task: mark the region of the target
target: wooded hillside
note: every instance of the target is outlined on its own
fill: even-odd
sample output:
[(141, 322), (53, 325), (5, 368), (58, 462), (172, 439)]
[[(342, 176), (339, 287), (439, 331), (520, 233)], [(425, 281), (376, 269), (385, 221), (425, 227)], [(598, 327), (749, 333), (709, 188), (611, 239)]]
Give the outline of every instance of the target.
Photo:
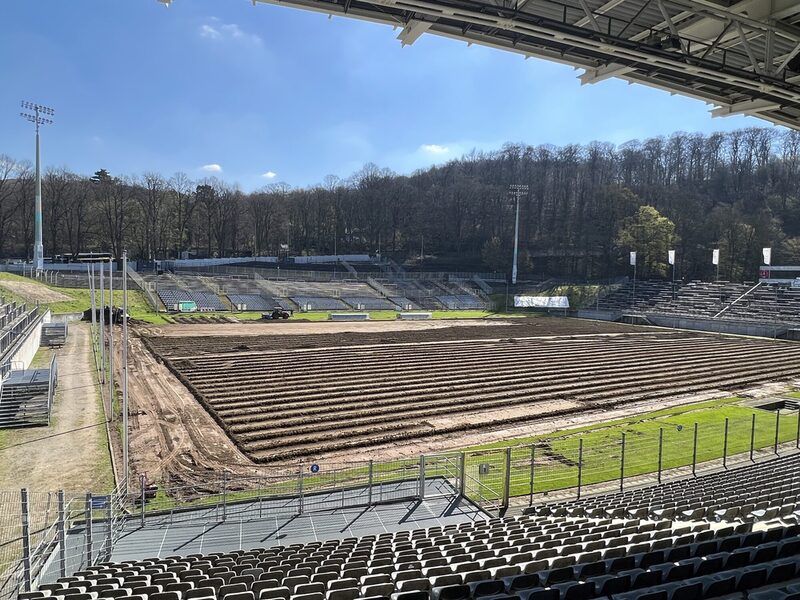
[[(666, 248), (677, 249), (679, 277), (711, 278), (711, 248), (721, 247), (723, 278), (734, 280), (755, 278), (762, 246), (773, 246), (773, 264), (800, 264), (800, 132), (755, 127), (726, 134), (677, 134), (614, 146), (606, 143), (557, 147), (508, 144), (498, 152), (474, 152), (457, 160), (408, 175), (398, 175), (370, 164), (344, 181), (329, 175), (320, 185), (297, 190), (279, 182), (249, 194), (217, 179), (191, 180), (183, 173), (168, 176), (151, 172), (136, 176), (99, 171), (92, 176), (77, 175), (62, 168), (50, 168), (43, 179), (45, 255), (128, 248), (133, 258), (172, 258), (187, 250), (194, 256), (276, 255), (280, 245), (288, 243), (292, 254), (323, 254), (380, 251), (398, 260), (419, 256), (424, 247), (425, 263), (449, 268), (509, 271), (515, 207), (507, 189), (510, 183), (528, 184), (530, 191), (521, 203), (521, 271), (585, 278), (605, 277), (627, 272), (627, 250), (639, 250), (644, 277), (666, 274)], [(30, 164), (0, 155), (0, 257), (29, 257), (33, 239), (33, 178)]]

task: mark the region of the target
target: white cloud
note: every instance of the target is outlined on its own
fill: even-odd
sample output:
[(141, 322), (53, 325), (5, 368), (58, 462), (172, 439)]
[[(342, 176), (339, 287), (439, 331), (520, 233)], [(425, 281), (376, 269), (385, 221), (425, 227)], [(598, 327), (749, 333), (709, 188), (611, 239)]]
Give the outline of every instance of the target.
[(271, 171), (267, 171), (260, 176), (267, 179), (272, 179), (276, 177), (276, 173), (275, 173)]
[(233, 23), (228, 24), (220, 22), (218, 18), (212, 17), (209, 21), (201, 25), (199, 32), (200, 36), (207, 39), (215, 41), (237, 41), (237, 42), (260, 46), (262, 44), (262, 40), (258, 35), (245, 32), (237, 24)]
[(424, 144), (419, 147), (423, 151), (432, 154), (445, 154), (449, 152), (449, 148), (448, 147), (436, 144)]
[(210, 164), (208, 164), (201, 167), (201, 170), (211, 173), (221, 173), (223, 169), (222, 169), (221, 165), (214, 163)]

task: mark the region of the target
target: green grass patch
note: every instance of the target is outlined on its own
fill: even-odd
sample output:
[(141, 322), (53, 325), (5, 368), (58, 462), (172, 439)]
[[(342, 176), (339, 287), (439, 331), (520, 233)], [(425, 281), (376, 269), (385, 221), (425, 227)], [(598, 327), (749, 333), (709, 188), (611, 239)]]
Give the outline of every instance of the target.
[(793, 398), (800, 399), (800, 391), (796, 391), (788, 394), (788, 397)]
[[(581, 481), (583, 485), (619, 480), (622, 463), (622, 435), (625, 434), (625, 454), (624, 473), (626, 477), (654, 473), (659, 469), (659, 440), (661, 436), (661, 469), (666, 470), (719, 459), (749, 452), (752, 433), (754, 450), (769, 448), (775, 443), (776, 413), (739, 405), (737, 397), (712, 401), (659, 410), (628, 419), (621, 419), (587, 427), (563, 431), (554, 434), (505, 441), (504, 445), (535, 445), (534, 481), (535, 493), (545, 492), (577, 486), (581, 440), (583, 447)], [(530, 494), (531, 447), (517, 447), (512, 452), (511, 496)], [(797, 434), (797, 413), (788, 413), (780, 415), (778, 443), (793, 441)], [(483, 460), (480, 455), (497, 448), (497, 444), (473, 448), (471, 459)], [(497, 488), (498, 484), (490, 479), (490, 487)], [(693, 438), (697, 423), (697, 443)], [(728, 432), (726, 441), (726, 418)]]
[[(91, 293), (89, 289), (56, 287), (10, 273), (0, 272), (0, 280), (16, 281), (30, 283), (35, 283), (53, 291), (66, 296), (70, 299), (56, 302), (44, 303), (54, 314), (64, 314), (81, 313), (91, 308)], [(161, 314), (154, 312), (146, 300), (143, 293), (138, 290), (128, 289), (128, 311), (132, 318), (155, 324), (163, 324), (167, 322)], [(0, 288), (0, 295), (19, 302), (30, 302), (30, 299), (10, 292), (5, 288)], [(122, 290), (114, 290), (113, 297), (115, 305), (121, 306), (123, 299)], [(99, 289), (96, 293), (96, 302), (99, 306), (100, 298)]]

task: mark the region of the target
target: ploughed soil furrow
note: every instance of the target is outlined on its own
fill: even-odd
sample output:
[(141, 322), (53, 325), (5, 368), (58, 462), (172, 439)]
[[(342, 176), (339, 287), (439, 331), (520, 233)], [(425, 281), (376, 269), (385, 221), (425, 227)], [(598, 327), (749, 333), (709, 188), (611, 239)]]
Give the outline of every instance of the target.
[[(549, 394), (534, 387), (526, 389), (519, 386), (513, 386), (497, 389), (489, 394), (473, 393), (458, 397), (429, 397), (424, 403), (408, 402), (392, 406), (384, 406), (378, 403), (368, 404), (360, 410), (344, 414), (315, 414), (311, 423), (309, 419), (271, 420), (254, 419), (234, 422), (229, 420), (231, 431), (245, 440), (260, 436), (265, 433), (275, 431), (277, 435), (290, 428), (294, 432), (306, 431), (317, 432), (321, 423), (336, 429), (370, 423), (385, 424), (387, 415), (396, 420), (404, 418), (414, 419), (448, 414), (455, 409), (466, 411), (484, 410), (506, 404), (526, 404), (562, 397), (566, 394), (572, 399), (588, 402), (600, 401), (613, 396), (637, 383), (642, 382), (631, 396), (635, 396), (643, 391), (664, 388), (670, 384), (680, 384), (688, 378), (685, 374), (667, 374), (653, 379), (644, 373), (608, 383), (603, 382), (596, 384), (585, 381), (568, 389), (555, 391)], [(719, 387), (734, 378), (757, 372), (757, 368), (735, 375), (725, 368), (711, 368), (694, 371), (705, 383), (714, 383), (714, 387)], [(775, 366), (782, 369), (785, 362), (764, 360), (759, 366)], [(795, 371), (800, 374), (800, 365)]]
[[(429, 367), (437, 362), (446, 362), (449, 366), (479, 364), (489, 351), (497, 363), (523, 363), (527, 360), (564, 361), (572, 357), (596, 353), (600, 351), (611, 360), (618, 356), (630, 356), (646, 351), (678, 352), (706, 347), (711, 348), (726, 347), (708, 340), (692, 340), (686, 339), (672, 342), (668, 345), (647, 341), (637, 344), (632, 341), (607, 344), (589, 344), (573, 347), (566, 343), (563, 348), (555, 344), (511, 344), (502, 342), (465, 349), (452, 347), (446, 353), (434, 348), (423, 354), (418, 351), (404, 356), (390, 351), (377, 353), (373, 350), (360, 356), (343, 350), (334, 360), (323, 360), (318, 354), (297, 356), (288, 365), (276, 364), (271, 358), (260, 355), (234, 364), (228, 360), (199, 364), (195, 361), (174, 361), (173, 365), (192, 378), (197, 385), (229, 387), (229, 382), (245, 383), (253, 381), (254, 370), (265, 375), (280, 372), (282, 376), (273, 383), (288, 386), (296, 382), (305, 383), (310, 375), (325, 377), (325, 380), (348, 382), (364, 374), (381, 368), (390, 367), (393, 375), (417, 371), (421, 367)], [(753, 343), (752, 347), (763, 347)], [(731, 345), (732, 349), (742, 345)]]
[[(197, 389), (206, 396), (220, 414), (244, 413), (249, 415), (253, 412), (246, 409), (257, 409), (270, 400), (280, 401), (284, 414), (291, 413), (295, 407), (305, 408), (317, 405), (330, 413), (340, 407), (381, 398), (395, 397), (400, 393), (425, 392), (424, 397), (437, 392), (452, 392), (477, 386), (489, 388), (494, 383), (507, 385), (513, 382), (541, 382), (560, 381), (574, 374), (584, 378), (590, 375), (603, 375), (651, 368), (653, 360), (661, 360), (663, 367), (693, 365), (726, 360), (733, 357), (733, 351), (707, 351), (683, 355), (677, 358), (671, 353), (654, 353), (640, 360), (608, 362), (604, 357), (593, 357), (594, 363), (588, 359), (579, 366), (568, 365), (547, 367), (536, 365), (518, 365), (494, 369), (492, 364), (456, 371), (450, 367), (440, 375), (434, 371), (422, 373), (422, 382), (393, 376), (384, 376), (379, 372), (361, 378), (364, 383), (327, 386), (316, 378), (310, 379), (307, 387), (297, 386), (285, 392), (280, 385), (258, 384), (240, 392), (238, 386), (229, 393), (197, 384)], [(748, 349), (736, 352), (735, 357), (741, 360), (766, 354), (765, 349)], [(458, 373), (469, 373), (469, 377)]]
[(379, 372), (382, 382), (418, 377), (421, 372), (442, 370), (442, 375), (467, 373), (486, 365), (486, 353), (491, 352), (492, 361), (502, 369), (525, 369), (533, 365), (556, 365), (580, 362), (590, 358), (596, 361), (604, 358), (608, 363), (618, 360), (634, 360), (652, 355), (681, 357), (700, 352), (736, 352), (749, 349), (765, 349), (761, 346), (707, 345), (701, 343), (676, 346), (654, 346), (645, 349), (633, 347), (596, 348), (554, 353), (553, 348), (537, 349), (525, 349), (512, 353), (484, 351), (449, 357), (423, 357), (413, 361), (405, 360), (395, 365), (390, 362), (373, 365), (369, 360), (354, 362), (344, 356), (338, 367), (332, 367), (326, 372), (300, 364), (294, 366), (291, 376), (273, 368), (266, 359), (260, 366), (253, 363), (245, 374), (230, 374), (224, 364), (201, 371), (184, 369), (177, 365), (172, 365), (191, 378), (196, 386), (210, 393), (225, 392), (232, 396), (250, 393), (259, 389), (271, 389), (279, 393), (300, 389), (305, 391), (316, 382), (327, 389), (331, 389), (335, 386), (355, 386)]
[[(529, 420), (568, 414), (583, 411), (582, 407), (578, 408), (555, 409), (539, 412), (534, 416), (521, 417), (517, 416), (495, 418), (490, 421), (477, 420), (433, 428), (416, 430), (391, 431), (383, 430), (378, 434), (361, 437), (339, 436), (338, 432), (334, 432), (330, 435), (319, 437), (314, 441), (305, 436), (291, 436), (283, 438), (280, 444), (272, 448), (260, 449), (253, 443), (240, 442), (243, 450), (256, 460), (262, 462), (268, 462), (306, 456), (314, 456), (322, 453), (426, 437), (513, 425)], [(656, 392), (638, 396), (638, 400), (655, 400), (683, 393), (717, 389), (716, 385), (704, 384), (699, 386), (689, 385), (671, 390), (660, 389)], [(764, 380), (757, 375), (737, 378), (735, 386), (744, 386)], [(586, 408), (611, 408), (632, 400), (627, 398), (623, 398)], [(797, 376), (798, 370), (777, 371), (775, 376), (782, 377)]]
[[(288, 336), (296, 339), (282, 340), (281, 336), (162, 338), (148, 338), (147, 343), (190, 389), (245, 454), (261, 463), (476, 430), (488, 430), (578, 411), (681, 396), (717, 389), (730, 390), (757, 383), (800, 376), (800, 344), (679, 332), (654, 332), (646, 328), (629, 335), (586, 335), (581, 337), (544, 337), (545, 330), (487, 326), (361, 336), (354, 333), (332, 335), (337, 347), (318, 347), (318, 336)], [(569, 330), (577, 336), (587, 333), (580, 324)]]

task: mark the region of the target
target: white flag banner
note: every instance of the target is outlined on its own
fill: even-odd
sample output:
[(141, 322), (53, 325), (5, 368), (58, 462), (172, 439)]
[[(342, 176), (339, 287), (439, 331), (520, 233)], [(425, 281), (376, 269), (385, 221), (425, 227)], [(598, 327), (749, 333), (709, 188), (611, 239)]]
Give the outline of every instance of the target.
[(720, 250), (715, 248), (712, 252), (712, 264), (715, 265), (719, 265), (720, 259)]
[(675, 259), (676, 255), (675, 250), (669, 250), (668, 253), (668, 260), (669, 264), (674, 266), (675, 264)]
[(637, 262), (637, 252), (635, 251), (631, 251), (630, 254), (630, 265), (632, 266), (636, 266)]
[(763, 248), (762, 250), (763, 260), (763, 264), (766, 265), (771, 265), (771, 248)]

